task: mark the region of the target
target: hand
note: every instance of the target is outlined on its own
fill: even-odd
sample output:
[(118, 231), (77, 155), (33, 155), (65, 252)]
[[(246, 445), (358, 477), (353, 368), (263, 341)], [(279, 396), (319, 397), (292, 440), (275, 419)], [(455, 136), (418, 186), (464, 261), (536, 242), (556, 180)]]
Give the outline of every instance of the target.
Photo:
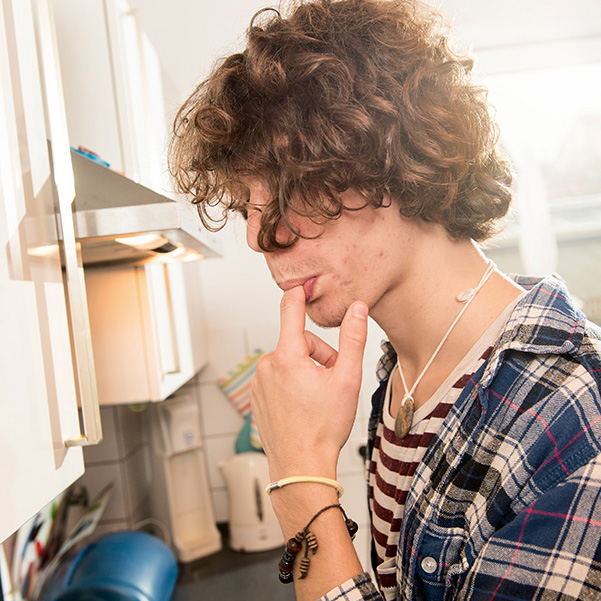
[(271, 477), (275, 479), (295, 475), (315, 475), (335, 477), (340, 450), (348, 438), (355, 418), (362, 375), (362, 363), (367, 333), (367, 306), (361, 301), (355, 301), (348, 309), (340, 328), (338, 352), (314, 334), (305, 330), (305, 298), (303, 288), (300, 286), (285, 292), (281, 304), (281, 326), (279, 342), (274, 352), (261, 358), (251, 385), (250, 397), (253, 412), (270, 466)]

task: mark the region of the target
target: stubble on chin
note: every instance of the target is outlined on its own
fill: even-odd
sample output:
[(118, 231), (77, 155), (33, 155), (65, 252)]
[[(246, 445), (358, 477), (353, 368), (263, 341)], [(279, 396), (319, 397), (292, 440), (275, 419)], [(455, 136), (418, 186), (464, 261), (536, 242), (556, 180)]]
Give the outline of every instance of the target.
[(308, 305), (306, 308), (307, 315), (312, 322), (318, 326), (324, 328), (339, 328), (346, 313), (347, 307), (338, 307), (331, 309), (328, 311), (323, 311), (317, 306)]

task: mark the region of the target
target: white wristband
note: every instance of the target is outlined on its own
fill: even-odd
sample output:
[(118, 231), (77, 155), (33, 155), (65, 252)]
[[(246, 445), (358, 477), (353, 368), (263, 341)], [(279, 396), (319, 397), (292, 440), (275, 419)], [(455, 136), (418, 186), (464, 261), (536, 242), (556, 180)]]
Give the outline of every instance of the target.
[(273, 490), (279, 489), (289, 484), (298, 483), (317, 483), (331, 486), (337, 490), (338, 498), (342, 497), (344, 490), (341, 484), (335, 480), (330, 478), (313, 476), (293, 476), (278, 480), (268, 485), (266, 489), (266, 492), (269, 496)]

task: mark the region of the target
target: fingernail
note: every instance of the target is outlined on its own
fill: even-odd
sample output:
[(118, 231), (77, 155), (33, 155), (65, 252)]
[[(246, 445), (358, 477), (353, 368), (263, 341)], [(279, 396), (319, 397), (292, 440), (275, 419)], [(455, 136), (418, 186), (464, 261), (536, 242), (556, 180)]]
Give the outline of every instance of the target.
[(368, 309), (364, 302), (357, 302), (352, 305), (351, 310), (351, 314), (355, 317), (362, 319), (367, 319)]

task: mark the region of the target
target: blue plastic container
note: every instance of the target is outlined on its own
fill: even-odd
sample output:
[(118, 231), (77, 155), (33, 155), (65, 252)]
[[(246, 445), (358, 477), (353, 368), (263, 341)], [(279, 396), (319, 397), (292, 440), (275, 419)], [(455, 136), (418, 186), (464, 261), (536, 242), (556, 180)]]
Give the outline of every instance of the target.
[(169, 601), (176, 581), (178, 572), (176, 560), (171, 550), (156, 537), (144, 533), (127, 531), (109, 534), (86, 546), (69, 562), (60, 567), (42, 597), (42, 601)]

